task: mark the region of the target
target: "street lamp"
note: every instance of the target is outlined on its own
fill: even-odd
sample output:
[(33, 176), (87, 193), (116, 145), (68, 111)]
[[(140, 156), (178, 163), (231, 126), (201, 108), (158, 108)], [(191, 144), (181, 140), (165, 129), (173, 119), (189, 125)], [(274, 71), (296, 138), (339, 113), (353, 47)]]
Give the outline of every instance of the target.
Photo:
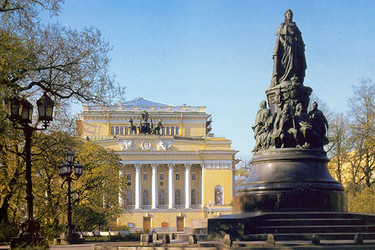
[(32, 245), (37, 245), (46, 243), (45, 238), (40, 233), (40, 224), (33, 216), (33, 200), (31, 170), (31, 139), (34, 130), (45, 130), (49, 123), (53, 118), (52, 116), (53, 112), (54, 102), (45, 92), (42, 97), (37, 101), (38, 111), (45, 110), (49, 110), (48, 115), (47, 113), (39, 114), (38, 120), (43, 123), (43, 128), (39, 128), (31, 126), (32, 121), (33, 105), (24, 97), (20, 97), (16, 94), (12, 95), (6, 102), (7, 118), (12, 122), (15, 129), (23, 130), (25, 137), (26, 184), (26, 215), (20, 226), (20, 231), (17, 237), (11, 239), (11, 248)]
[(80, 177), (83, 171), (83, 166), (78, 162), (74, 164), (74, 153), (68, 149), (65, 156), (65, 162), (58, 166), (58, 171), (60, 176), (68, 182), (68, 213), (67, 211), (68, 222), (66, 226), (66, 229), (63, 236), (61, 237), (63, 244), (81, 244), (85, 243), (85, 239), (80, 237), (80, 235), (75, 231), (75, 227), (72, 221), (71, 195), (71, 181), (73, 180), (72, 175), (74, 169), (74, 173), (77, 178), (76, 181)]

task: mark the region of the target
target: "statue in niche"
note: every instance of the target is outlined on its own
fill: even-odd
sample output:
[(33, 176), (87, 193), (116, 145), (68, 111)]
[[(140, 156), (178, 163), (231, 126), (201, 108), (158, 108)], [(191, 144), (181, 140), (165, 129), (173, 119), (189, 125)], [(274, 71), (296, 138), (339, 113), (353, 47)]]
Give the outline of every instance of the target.
[(328, 144), (328, 139), (326, 136), (327, 130), (329, 126), (328, 122), (322, 111), (318, 109), (318, 103), (314, 102), (312, 106), (313, 108), (308, 114), (311, 121), (312, 125), (313, 128), (316, 133), (314, 144), (317, 144), (318, 147), (321, 146)]
[(290, 81), (292, 77), (298, 78), (298, 82), (303, 83), (305, 75), (305, 71), (307, 67), (305, 56), (305, 45), (302, 38), (301, 32), (293, 20), (293, 12), (289, 9), (284, 13), (285, 21), (281, 24), (276, 33), (277, 39), (273, 54), (274, 65), (272, 78), (270, 88), (274, 87), (283, 82)]

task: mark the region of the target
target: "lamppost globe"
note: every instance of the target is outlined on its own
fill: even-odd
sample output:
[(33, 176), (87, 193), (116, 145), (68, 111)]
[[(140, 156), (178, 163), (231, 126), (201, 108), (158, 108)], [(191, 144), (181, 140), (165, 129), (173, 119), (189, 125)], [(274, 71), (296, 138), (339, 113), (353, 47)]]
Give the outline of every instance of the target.
[(68, 150), (65, 154), (65, 159), (68, 163), (72, 164), (74, 161), (74, 153), (70, 150)]
[(74, 168), (75, 174), (77, 177), (78, 178), (80, 177), (83, 172), (83, 165), (78, 162), (74, 164)]
[(58, 165), (58, 170), (59, 174), (62, 178), (69, 177), (72, 173), (72, 167), (71, 163), (67, 162), (62, 163), (59, 167)]
[(37, 102), (39, 116), (39, 120), (45, 123), (45, 124), (53, 120), (52, 114), (53, 114), (54, 101), (48, 96), (46, 92), (44, 92), (44, 93), (40, 99)]
[(21, 99), (18, 95), (14, 94), (10, 97), (10, 98), (5, 101), (6, 110), (7, 116), (10, 121), (15, 122), (19, 119), (21, 110), (20, 107), (20, 103)]
[(19, 120), (21, 124), (28, 124), (32, 122), (33, 106), (25, 97), (23, 97), (20, 102), (21, 110), (21, 114)]

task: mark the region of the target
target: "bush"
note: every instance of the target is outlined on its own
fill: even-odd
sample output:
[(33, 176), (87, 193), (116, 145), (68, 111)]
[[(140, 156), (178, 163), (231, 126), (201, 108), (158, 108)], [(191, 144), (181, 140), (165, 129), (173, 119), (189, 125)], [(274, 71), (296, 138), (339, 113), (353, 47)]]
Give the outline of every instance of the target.
[(125, 236), (118, 235), (114, 236), (110, 236), (110, 241), (140, 241), (140, 234), (138, 233), (131, 233), (128, 235), (123, 235)]
[(129, 231), (129, 229), (127, 225), (115, 225), (117, 226), (113, 226), (111, 227), (111, 231)]

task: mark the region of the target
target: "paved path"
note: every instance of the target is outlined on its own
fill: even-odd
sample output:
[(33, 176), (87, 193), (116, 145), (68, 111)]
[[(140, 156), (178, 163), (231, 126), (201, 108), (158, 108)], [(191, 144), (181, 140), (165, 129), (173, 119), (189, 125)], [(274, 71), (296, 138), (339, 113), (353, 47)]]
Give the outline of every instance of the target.
[[(92, 250), (95, 243), (85, 243), (85, 244), (67, 245), (53, 245), (48, 249), (55, 250), (76, 250), (74, 249), (81, 250)], [(10, 246), (0, 246), (0, 249), (10, 249)]]

